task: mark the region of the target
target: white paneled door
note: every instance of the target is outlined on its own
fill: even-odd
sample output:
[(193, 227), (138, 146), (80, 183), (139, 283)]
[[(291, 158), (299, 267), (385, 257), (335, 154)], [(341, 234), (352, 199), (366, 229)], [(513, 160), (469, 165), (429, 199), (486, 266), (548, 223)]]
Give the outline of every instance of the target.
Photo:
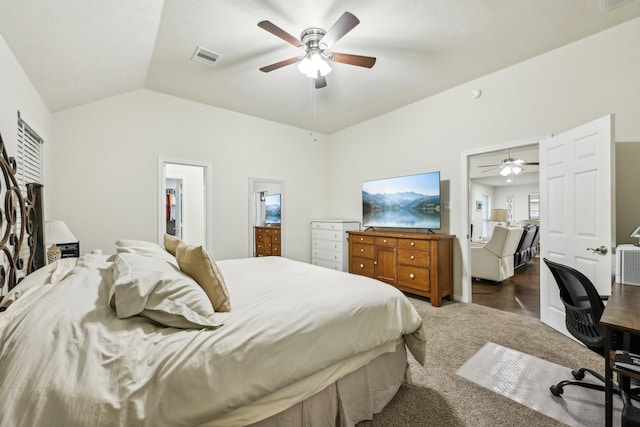
[[(574, 267), (590, 278), (602, 295), (610, 295), (613, 275), (613, 252), (615, 233), (613, 218), (613, 127), (613, 116), (608, 115), (584, 125), (542, 141), (540, 146), (541, 256), (556, 262)], [(540, 295), (541, 321), (566, 334), (564, 308), (560, 299), (558, 288), (548, 268), (540, 262)]]

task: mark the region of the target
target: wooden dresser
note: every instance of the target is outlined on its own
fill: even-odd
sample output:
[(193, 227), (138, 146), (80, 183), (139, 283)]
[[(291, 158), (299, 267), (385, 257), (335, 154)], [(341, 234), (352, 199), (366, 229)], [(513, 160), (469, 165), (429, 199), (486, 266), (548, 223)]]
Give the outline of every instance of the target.
[(255, 236), (255, 256), (281, 256), (281, 231), (280, 227), (270, 226), (254, 226)]
[(455, 236), (451, 235), (366, 231), (349, 231), (349, 272), (374, 278), (390, 284), (402, 291), (428, 297), (433, 306), (440, 306), (444, 297), (451, 299), (453, 291), (453, 244)]

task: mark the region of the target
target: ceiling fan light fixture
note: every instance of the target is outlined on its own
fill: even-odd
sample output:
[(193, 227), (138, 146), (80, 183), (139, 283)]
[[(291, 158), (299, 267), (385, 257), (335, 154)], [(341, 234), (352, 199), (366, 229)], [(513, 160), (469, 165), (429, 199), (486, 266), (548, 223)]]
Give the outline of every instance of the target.
[(519, 166), (511, 164), (506, 164), (500, 171), (500, 175), (505, 176), (516, 175), (520, 173), (524, 169)]
[(299, 62), (297, 67), (300, 72), (308, 77), (313, 78), (317, 78), (319, 73), (320, 76), (325, 76), (331, 72), (331, 68), (327, 62), (323, 59), (320, 52), (315, 50), (307, 53)]

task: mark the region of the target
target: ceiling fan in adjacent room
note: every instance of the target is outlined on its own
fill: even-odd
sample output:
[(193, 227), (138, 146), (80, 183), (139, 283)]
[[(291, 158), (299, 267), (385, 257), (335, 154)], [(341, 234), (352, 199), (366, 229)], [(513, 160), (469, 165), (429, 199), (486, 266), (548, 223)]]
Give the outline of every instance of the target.
[(522, 159), (517, 158), (512, 156), (511, 149), (508, 149), (508, 157), (502, 160), (500, 164), (482, 165), (477, 166), (483, 168), (489, 168), (481, 172), (483, 173), (487, 172), (500, 168), (500, 174), (501, 175), (507, 178), (507, 182), (511, 182), (514, 176), (518, 174), (524, 170), (523, 166), (530, 165), (539, 165), (539, 162), (528, 162)]
[(294, 57), (260, 68), (264, 72), (269, 72), (296, 63), (299, 70), (308, 77), (315, 79), (315, 89), (323, 88), (327, 85), (325, 76), (332, 70), (328, 62), (336, 62), (368, 68), (372, 68), (376, 61), (376, 57), (363, 56), (330, 51), (333, 45), (361, 22), (351, 13), (345, 12), (328, 31), (314, 27), (305, 29), (302, 33), (299, 40), (269, 21), (265, 20), (258, 23), (258, 26), (296, 47), (304, 50), (303, 56)]

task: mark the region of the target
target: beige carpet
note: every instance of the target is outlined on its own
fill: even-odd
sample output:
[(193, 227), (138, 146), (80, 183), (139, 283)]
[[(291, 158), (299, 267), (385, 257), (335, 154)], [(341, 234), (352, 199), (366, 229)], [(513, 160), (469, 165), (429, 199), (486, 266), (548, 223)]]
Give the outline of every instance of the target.
[(411, 358), (410, 363), (413, 384), (402, 386), (395, 397), (373, 421), (362, 422), (357, 426), (400, 426), (404, 427), (421, 426), (560, 426), (564, 424), (534, 410), (457, 375), (456, 371), (489, 341), (560, 365), (573, 368), (586, 367), (602, 372), (605, 364), (601, 357), (537, 320), (473, 304), (446, 302), (439, 308), (432, 307), (428, 301), (415, 298), (410, 298), (424, 320), (428, 344), (426, 366), (421, 366)]

